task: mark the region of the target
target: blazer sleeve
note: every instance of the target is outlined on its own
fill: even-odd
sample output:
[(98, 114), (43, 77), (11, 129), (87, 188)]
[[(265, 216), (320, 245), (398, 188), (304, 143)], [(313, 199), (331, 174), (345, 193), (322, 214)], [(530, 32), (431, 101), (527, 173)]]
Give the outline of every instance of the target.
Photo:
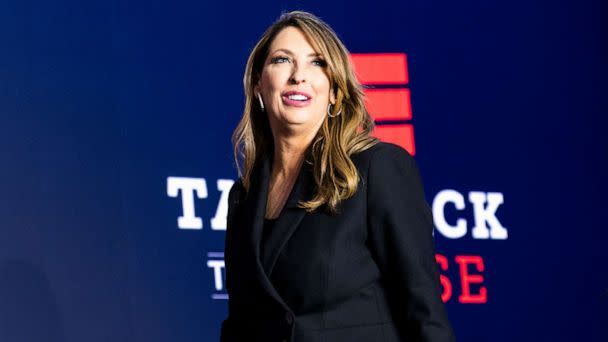
[[(241, 178), (240, 178), (235, 181), (229, 192), (228, 201), (228, 206), (226, 232), (225, 238), (224, 249), (225, 259), (229, 254), (231, 246), (232, 248), (233, 231), (236, 217), (237, 209), (241, 201), (243, 189)], [(231, 281), (229, 279), (226, 279), (226, 287), (228, 294), (231, 289)], [(230, 261), (226, 260), (224, 261), (227, 263)], [(228, 274), (225, 275), (228, 278)]]
[(456, 341), (440, 296), (441, 292), (432, 235), (433, 225), (431, 210), (425, 200), (423, 188), (416, 162), (408, 152), (400, 147), (390, 144), (384, 144), (372, 156), (368, 172), (368, 220), (370, 248), (386, 283), (394, 319), (404, 340), (441, 342)]
[[(242, 199), (243, 186), (240, 177), (233, 185), (229, 191), (227, 221), (224, 250), (226, 268), (230, 264), (229, 255), (229, 251), (232, 246), (234, 224), (236, 217), (237, 209)], [(226, 342), (237, 341), (240, 339), (236, 336), (237, 332), (233, 325), (231, 317), (231, 310), (232, 302), (228, 298), (228, 316), (221, 322), (220, 337), (220, 342)], [(229, 294), (231, 290), (232, 279), (229, 278), (228, 272), (226, 272), (226, 289)]]

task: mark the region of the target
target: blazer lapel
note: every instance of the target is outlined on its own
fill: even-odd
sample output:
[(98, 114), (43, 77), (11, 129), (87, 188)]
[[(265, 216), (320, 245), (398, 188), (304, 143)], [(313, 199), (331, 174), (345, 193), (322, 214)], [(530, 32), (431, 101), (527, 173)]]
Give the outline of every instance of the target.
[(256, 273), (258, 280), (269, 295), (282, 305), (285, 309), (290, 310), (271, 283), (264, 269), (260, 260), (260, 243), (263, 227), (270, 174), (270, 159), (264, 158), (261, 162), (259, 168), (255, 169), (252, 175), (252, 181), (248, 197), (250, 202), (247, 207), (251, 210), (248, 215), (252, 226), (251, 243), (254, 251), (256, 267), (257, 269)]
[(252, 182), (248, 197), (250, 202), (247, 206), (250, 211), (247, 216), (250, 218), (252, 227), (251, 243), (256, 258), (257, 272), (258, 279), (267, 292), (288, 310), (290, 310), (270, 281), (270, 275), (279, 255), (305, 215), (305, 210), (297, 206), (300, 200), (311, 199), (314, 187), (314, 180), (310, 165), (304, 162), (284, 207), (273, 229), (270, 233), (262, 251), (260, 246), (269, 187), (271, 160), (265, 157), (252, 175)]
[(261, 262), (269, 277), (271, 275), (279, 255), (286, 245), (288, 241), (296, 230), (306, 213), (305, 209), (298, 207), (298, 203), (303, 200), (307, 200), (311, 199), (314, 187), (314, 180), (311, 168), (305, 161), (302, 166), (291, 192), (286, 202), (272, 231), (270, 232), (261, 252)]

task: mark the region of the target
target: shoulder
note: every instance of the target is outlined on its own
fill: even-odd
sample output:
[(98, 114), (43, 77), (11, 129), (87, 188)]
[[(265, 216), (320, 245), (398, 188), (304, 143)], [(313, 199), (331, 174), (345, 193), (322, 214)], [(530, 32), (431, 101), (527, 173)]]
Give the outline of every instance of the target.
[(367, 149), (352, 155), (352, 159), (359, 170), (366, 172), (373, 167), (375, 168), (392, 165), (402, 168), (408, 168), (414, 166), (415, 168), (415, 162), (413, 156), (405, 149), (395, 144), (384, 142), (379, 142)]
[(238, 203), (243, 196), (245, 192), (245, 189), (243, 184), (242, 177), (239, 177), (233, 184), (229, 192), (228, 200), (229, 204), (230, 205), (234, 204), (238, 204)]
[(368, 194), (374, 198), (381, 197), (392, 199), (399, 197), (409, 200), (416, 199), (424, 199), (424, 193), (422, 180), (417, 163), (411, 154), (403, 148), (397, 145), (389, 143), (379, 143), (368, 151), (367, 162), (362, 171), (364, 175), (363, 179), (367, 180)]
[(242, 180), (242, 178), (238, 178), (233, 184), (229, 192), (228, 197), (227, 220), (227, 228), (231, 227), (237, 212), (241, 206), (241, 204), (243, 201), (245, 190)]

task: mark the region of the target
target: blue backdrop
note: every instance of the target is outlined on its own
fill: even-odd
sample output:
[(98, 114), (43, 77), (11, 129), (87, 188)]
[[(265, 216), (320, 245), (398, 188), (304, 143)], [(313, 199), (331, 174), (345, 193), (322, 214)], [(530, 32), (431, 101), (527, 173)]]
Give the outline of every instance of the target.
[[(0, 13), (0, 341), (218, 341), (220, 323), (227, 313), (222, 264), (225, 186), (236, 177), (229, 138), (243, 107), (242, 76), (248, 53), (265, 28), (285, 10), (307, 9), (331, 24), (353, 54), (397, 53), (406, 55), (416, 151), (428, 199), (436, 215), (435, 238), (449, 316), (459, 341), (608, 341), (607, 201), (608, 141), (606, 137), (607, 87), (606, 15), (599, 1), (328, 1), (211, 2), (191, 1), (21, 1), (2, 1)], [(474, 234), (478, 232), (508, 232), (487, 237)]]

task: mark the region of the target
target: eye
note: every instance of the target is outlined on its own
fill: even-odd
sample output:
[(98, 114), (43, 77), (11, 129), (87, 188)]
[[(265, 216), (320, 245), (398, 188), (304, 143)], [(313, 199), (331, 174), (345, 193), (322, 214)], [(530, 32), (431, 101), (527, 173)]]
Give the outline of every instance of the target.
[(271, 59), (271, 63), (276, 64), (287, 62), (290, 60), (286, 57), (282, 56), (277, 56), (279, 57), (274, 57)]
[(311, 62), (315, 65), (323, 67), (327, 66), (327, 65), (326, 61), (320, 58), (318, 58), (312, 61), (314, 62)]

